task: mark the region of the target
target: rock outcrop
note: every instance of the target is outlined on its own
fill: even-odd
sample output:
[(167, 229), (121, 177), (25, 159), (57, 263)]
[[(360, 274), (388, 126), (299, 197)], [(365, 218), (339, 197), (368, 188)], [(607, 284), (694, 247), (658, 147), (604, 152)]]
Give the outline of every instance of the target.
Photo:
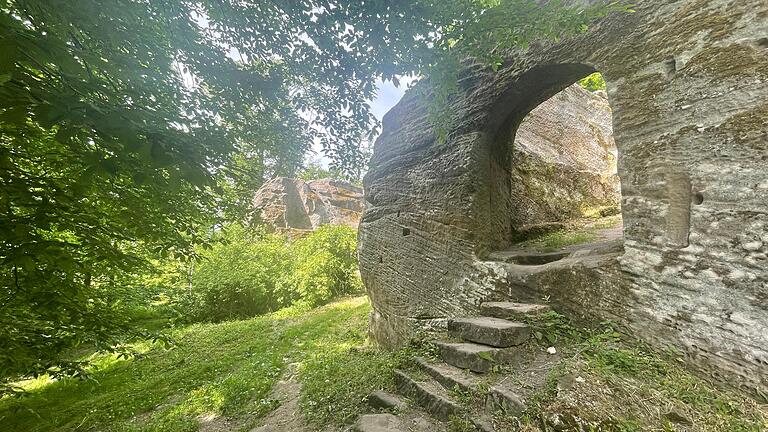
[(515, 134), (509, 166), (510, 176), (509, 213), (512, 217), (511, 223), (516, 227), (568, 220), (580, 217), (590, 210), (602, 207), (619, 207), (621, 195), (619, 178), (617, 174), (617, 151), (612, 133), (611, 110), (607, 98), (588, 91), (577, 84), (565, 89), (539, 105), (524, 118)]
[[(478, 67), (463, 73), (459, 92), (452, 101), (444, 143), (429, 120), (429, 103), (416, 88), (386, 115), (365, 182), (367, 206), (359, 231), (361, 274), (373, 304), (372, 333), (385, 346), (400, 346), (420, 330), (446, 326), (450, 318), (473, 315), (484, 300), (504, 301), (511, 294), (551, 298), (554, 305), (569, 305), (591, 319), (616, 319), (635, 335), (660, 348), (675, 347), (695, 367), (728, 383), (768, 392), (768, 145), (768, 3), (763, 0), (647, 0), (636, 4), (636, 13), (610, 14), (583, 34), (554, 43), (537, 43), (524, 52), (510, 54), (497, 74)], [(538, 105), (597, 69), (606, 77), (622, 186), (623, 250), (607, 262), (575, 263), (528, 277), (520, 277), (521, 265), (496, 266), (482, 263), (491, 252), (506, 248), (522, 214), (513, 212), (512, 177), (510, 145), (522, 119)], [(551, 263), (538, 265), (539, 270), (556, 267)]]
[(344, 181), (325, 179), (306, 181), (283, 177), (278, 177), (267, 182), (255, 193), (252, 203), (253, 217), (282, 231), (307, 231), (314, 230), (324, 224), (345, 225), (357, 228), (364, 208), (363, 192), (361, 188)]

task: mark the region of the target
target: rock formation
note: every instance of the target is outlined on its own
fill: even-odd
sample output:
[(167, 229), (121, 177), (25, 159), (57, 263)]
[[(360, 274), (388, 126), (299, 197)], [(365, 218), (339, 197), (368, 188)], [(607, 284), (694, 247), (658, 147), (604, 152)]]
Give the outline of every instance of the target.
[(303, 231), (314, 230), (323, 224), (346, 225), (357, 228), (364, 208), (363, 193), (362, 189), (347, 182), (329, 179), (325, 179), (306, 181), (283, 177), (278, 177), (267, 182), (254, 194), (252, 205), (254, 217), (282, 231)]
[(606, 98), (583, 89), (577, 84), (565, 89), (539, 105), (524, 118), (515, 135), (511, 151), (509, 208), (507, 212), (512, 216), (511, 224), (516, 227), (578, 218), (588, 209), (608, 206), (619, 207), (621, 195), (616, 160), (617, 152), (612, 133), (611, 110)]
[[(525, 52), (511, 53), (498, 74), (477, 67), (462, 75), (461, 90), (451, 102), (451, 118), (442, 143), (428, 120), (428, 101), (421, 99), (423, 92), (411, 91), (385, 116), (365, 183), (367, 206), (359, 233), (361, 273), (374, 307), (370, 329), (377, 340), (387, 346), (400, 346), (419, 330), (445, 326), (448, 318), (473, 315), (484, 300), (528, 301), (549, 297), (556, 309), (593, 319), (615, 319), (628, 331), (662, 349), (670, 345), (685, 355), (691, 366), (730, 383), (768, 392), (768, 128), (768, 2), (761, 0), (647, 0), (636, 4), (637, 13), (610, 15), (579, 36), (554, 43), (538, 43)], [(598, 69), (606, 77), (622, 187), (623, 249), (533, 266), (488, 261), (491, 252), (506, 248), (517, 224), (527, 223), (523, 205), (512, 197), (513, 155), (509, 146), (523, 118), (540, 103)]]

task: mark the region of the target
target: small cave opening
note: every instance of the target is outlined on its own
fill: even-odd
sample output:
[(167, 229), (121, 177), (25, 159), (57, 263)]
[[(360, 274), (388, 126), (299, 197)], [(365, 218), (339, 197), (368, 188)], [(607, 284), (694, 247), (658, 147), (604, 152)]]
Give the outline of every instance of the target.
[(692, 198), (694, 206), (695, 205), (699, 205), (703, 204), (704, 200), (704, 196), (702, 192), (695, 192)]
[(603, 76), (589, 66), (578, 64), (548, 66), (529, 72), (517, 82), (507, 102), (506, 117), (498, 121), (498, 132), (491, 135), (489, 165), (490, 190), (488, 208), (490, 227), (488, 240), (491, 258), (523, 265), (540, 265), (563, 259), (576, 250), (588, 247), (606, 247), (620, 250), (623, 246), (623, 223), (621, 211), (621, 185), (618, 173), (619, 152), (614, 139), (612, 113)]

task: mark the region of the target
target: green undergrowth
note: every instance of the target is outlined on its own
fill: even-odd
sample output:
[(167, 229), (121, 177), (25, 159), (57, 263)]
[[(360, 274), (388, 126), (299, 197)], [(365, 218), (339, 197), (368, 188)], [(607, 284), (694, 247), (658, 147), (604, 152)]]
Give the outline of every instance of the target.
[(540, 232), (534, 231), (530, 237), (516, 244), (516, 246), (520, 248), (536, 250), (542, 252), (549, 252), (558, 250), (568, 246), (588, 243), (593, 242), (599, 238), (601, 230), (613, 228), (621, 224), (621, 215), (612, 215), (610, 216), (592, 218), (576, 221), (566, 228)]
[(732, 431), (755, 432), (768, 430), (768, 408), (751, 398), (727, 389), (720, 388), (688, 371), (678, 353), (672, 350), (659, 354), (642, 342), (631, 339), (616, 330), (611, 323), (605, 322), (595, 329), (580, 328), (571, 324), (567, 318), (555, 312), (550, 312), (529, 323), (534, 327), (534, 340), (528, 348), (543, 350), (551, 346), (556, 347), (559, 356), (546, 367), (544, 385), (529, 397), (527, 409), (521, 419), (502, 418), (501, 423), (512, 427), (500, 429), (529, 431), (550, 430), (558, 422), (567, 430), (620, 431), (624, 432), (645, 431)]
[[(176, 345), (166, 349), (145, 341), (132, 347), (143, 355), (130, 359), (94, 355), (95, 368), (91, 372), (94, 381), (40, 379), (23, 383), (29, 394), (23, 398), (0, 398), (0, 431), (186, 431), (211, 430), (241, 431), (250, 429), (280, 404), (272, 398), (272, 388), (290, 364), (298, 364), (298, 378), (302, 385), (299, 403), (311, 430), (333, 430), (345, 428), (360, 415), (371, 411), (365, 397), (376, 389), (394, 390), (393, 370), (399, 367), (413, 372), (415, 355), (437, 360), (437, 352), (426, 336), (401, 351), (387, 352), (372, 346), (367, 337), (370, 306), (364, 296), (335, 302), (317, 309), (290, 308), (257, 318), (213, 324), (198, 324), (175, 330)], [(554, 430), (552, 421), (567, 425), (565, 431), (721, 431), (754, 432), (768, 430), (765, 408), (748, 397), (719, 388), (687, 371), (674, 352), (656, 353), (643, 344), (627, 338), (607, 322), (592, 330), (574, 325), (564, 316), (551, 311), (530, 322), (535, 336), (521, 348), (545, 360), (530, 369), (498, 366), (481, 381), (485, 390), (497, 380), (506, 380), (530, 391), (525, 396), (528, 408), (519, 419), (497, 413), (494, 421), (498, 431), (531, 431)], [(481, 413), (484, 396), (453, 390), (453, 396), (472, 412)], [(455, 418), (446, 426), (452, 431), (470, 430), (466, 418)], [(555, 346), (559, 355), (549, 356), (544, 350)]]
[(330, 426), (341, 427), (354, 421), (359, 415), (370, 411), (367, 401), (367, 396), (374, 391), (382, 389), (394, 392), (393, 370), (398, 368), (416, 371), (413, 361), (414, 357), (419, 356), (436, 359), (435, 347), (424, 338), (417, 338), (407, 347), (398, 351), (384, 351), (366, 342), (368, 330), (367, 322), (350, 322), (347, 331), (350, 336), (349, 340), (356, 340), (357, 344), (335, 345), (332, 349), (320, 350), (303, 364), (300, 373), (302, 385), (301, 406), (308, 423), (318, 429)]
[[(378, 355), (369, 347), (365, 347), (365, 331), (370, 308), (364, 296), (333, 303), (317, 309), (290, 308), (257, 318), (213, 324), (198, 324), (176, 330), (173, 336), (177, 343), (168, 350), (144, 341), (133, 347), (141, 356), (126, 359), (113, 356), (96, 355), (90, 372), (93, 381), (70, 379), (53, 381), (43, 378), (21, 384), (28, 390), (28, 395), (18, 398), (7, 397), (0, 400), (0, 431), (60, 431), (83, 430), (116, 431), (197, 431), (202, 421), (213, 423), (227, 420), (227, 430), (247, 430), (256, 420), (276, 407), (277, 402), (270, 399), (270, 393), (286, 364), (306, 360), (311, 365), (318, 354), (338, 355), (359, 346), (364, 358), (378, 361)], [(359, 370), (349, 369), (346, 375), (350, 382), (359, 382), (358, 391), (364, 392)]]

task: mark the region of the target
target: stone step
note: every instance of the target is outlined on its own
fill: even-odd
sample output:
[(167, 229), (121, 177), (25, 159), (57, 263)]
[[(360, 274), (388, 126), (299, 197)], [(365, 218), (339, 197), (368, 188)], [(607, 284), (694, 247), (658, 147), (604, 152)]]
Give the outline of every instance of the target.
[(451, 390), (457, 387), (463, 392), (477, 392), (479, 384), (477, 377), (472, 375), (472, 373), (467, 371), (445, 363), (432, 363), (418, 356), (415, 360), (420, 369), (432, 377), (446, 389)]
[(468, 369), (474, 372), (482, 373), (486, 373), (490, 371), (494, 365), (514, 362), (519, 359), (521, 355), (520, 351), (515, 348), (499, 348), (473, 343), (459, 343), (435, 342), (435, 345), (439, 348), (442, 359), (449, 364), (462, 369)]
[(535, 266), (547, 264), (553, 262), (558, 261), (569, 256), (571, 252), (567, 251), (543, 252), (538, 252), (527, 250), (510, 250), (506, 251), (493, 252), (489, 255), (489, 259), (495, 261), (499, 261), (526, 266)]
[(373, 408), (378, 409), (390, 409), (403, 410), (407, 408), (406, 402), (399, 397), (383, 390), (376, 390), (367, 397), (368, 404)]
[(401, 432), (407, 430), (401, 419), (392, 414), (385, 413), (383, 414), (366, 414), (359, 417), (351, 429), (356, 432)]
[(491, 411), (491, 412), (500, 410), (504, 412), (505, 414), (513, 416), (519, 416), (526, 408), (523, 398), (518, 394), (517, 390), (510, 387), (504, 384), (498, 384), (490, 388), (486, 400), (486, 410)]
[(523, 323), (515, 322), (493, 317), (471, 317), (469, 318), (457, 318), (449, 320), (448, 325), (449, 332), (454, 336), (459, 337), (467, 341), (502, 348), (519, 345), (528, 340), (531, 334), (531, 330), (529, 326)]
[(420, 379), (414, 378), (405, 372), (400, 370), (395, 370), (394, 373), (395, 382), (398, 392), (402, 395), (409, 398), (420, 406), (427, 412), (439, 420), (443, 421), (447, 421), (453, 416), (460, 416), (462, 412), (462, 408), (453, 398), (446, 389), (431, 378)]
[[(515, 389), (504, 383), (498, 383), (485, 390), (480, 384), (480, 378), (475, 374), (444, 363), (432, 363), (418, 356), (415, 360), (420, 368), (431, 376), (446, 389), (450, 390), (457, 387), (463, 392), (486, 393), (479, 396), (485, 398), (485, 407), (488, 416), (500, 410), (507, 414), (516, 416), (522, 413), (526, 407), (522, 398)], [(490, 423), (487, 418), (471, 419), (479, 431), (494, 430), (488, 427)]]
[(550, 311), (551, 309), (548, 305), (506, 302), (485, 302), (480, 305), (480, 311), (483, 315), (487, 315), (492, 317), (504, 319), (515, 319), (534, 318), (542, 314)]
[(357, 432), (445, 432), (445, 428), (443, 424), (431, 418), (425, 413), (412, 411), (395, 415), (389, 413), (371, 414), (360, 415), (351, 430)]

